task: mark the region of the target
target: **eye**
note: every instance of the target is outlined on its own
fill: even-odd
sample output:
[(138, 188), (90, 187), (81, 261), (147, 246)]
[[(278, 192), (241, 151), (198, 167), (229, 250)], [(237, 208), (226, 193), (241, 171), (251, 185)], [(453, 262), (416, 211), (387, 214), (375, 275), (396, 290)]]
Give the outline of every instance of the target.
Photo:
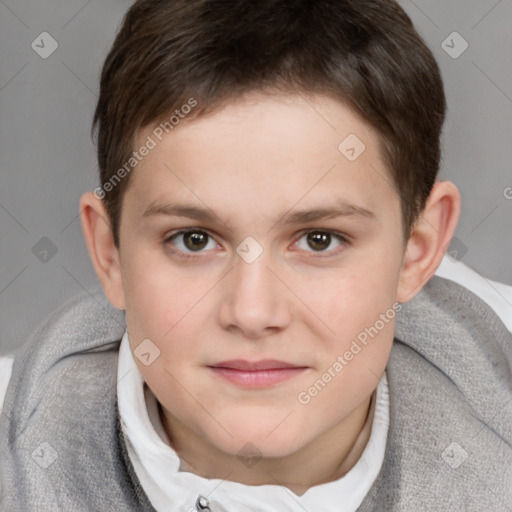
[(165, 239), (164, 243), (172, 245), (178, 249), (177, 251), (172, 251), (179, 254), (180, 252), (185, 253), (182, 257), (187, 257), (192, 253), (198, 253), (203, 251), (203, 249), (213, 249), (218, 246), (211, 236), (207, 232), (197, 229), (191, 229), (189, 230), (184, 230), (173, 234)]
[[(348, 244), (348, 240), (341, 234), (328, 230), (310, 230), (302, 235), (296, 245), (301, 249), (310, 252), (323, 252), (321, 253), (330, 252), (338, 253), (335, 249), (347, 244)], [(326, 250), (333, 244), (333, 239), (338, 242), (335, 247), (328, 251)], [(305, 244), (300, 242), (305, 239)]]

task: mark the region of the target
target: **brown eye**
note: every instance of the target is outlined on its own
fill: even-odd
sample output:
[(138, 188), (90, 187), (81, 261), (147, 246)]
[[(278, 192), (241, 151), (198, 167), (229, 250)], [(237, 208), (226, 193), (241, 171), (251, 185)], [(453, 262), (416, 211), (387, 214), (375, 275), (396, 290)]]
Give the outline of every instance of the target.
[(344, 245), (348, 244), (348, 240), (340, 234), (327, 230), (312, 230), (303, 234), (297, 243), (297, 246), (301, 249), (311, 253), (311, 252), (335, 254), (337, 249)]
[(186, 247), (191, 250), (194, 251), (203, 249), (208, 243), (208, 236), (206, 233), (198, 232), (191, 232), (184, 233), (183, 237), (183, 241)]
[(185, 231), (179, 231), (166, 239), (164, 244), (169, 244), (177, 249), (177, 252), (187, 254), (204, 252), (203, 249), (212, 249), (216, 247), (216, 244), (213, 238), (206, 232), (199, 230), (189, 230)]
[(307, 234), (307, 240), (310, 247), (317, 251), (322, 251), (329, 247), (331, 241), (331, 237), (330, 233), (317, 231), (319, 232), (311, 232)]

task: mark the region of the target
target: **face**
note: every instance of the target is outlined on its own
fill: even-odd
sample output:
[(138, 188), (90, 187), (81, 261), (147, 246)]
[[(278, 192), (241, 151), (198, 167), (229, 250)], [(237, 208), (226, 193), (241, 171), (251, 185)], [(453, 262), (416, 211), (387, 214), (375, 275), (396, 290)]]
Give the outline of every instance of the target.
[(264, 456), (284, 458), (338, 430), (343, 431), (374, 391), (385, 368), (393, 340), (396, 299), (404, 248), (399, 200), (379, 151), (377, 133), (345, 105), (325, 97), (275, 97), (253, 94), (211, 115), (184, 123), (158, 141), (151, 126), (139, 134), (139, 148), (150, 135), (157, 144), (134, 170), (123, 200), (120, 230), (120, 260), (123, 292), (131, 348), (149, 347), (151, 365), (134, 358), (144, 378), (163, 407), (168, 426), (198, 436), (215, 449), (234, 455), (250, 442)]

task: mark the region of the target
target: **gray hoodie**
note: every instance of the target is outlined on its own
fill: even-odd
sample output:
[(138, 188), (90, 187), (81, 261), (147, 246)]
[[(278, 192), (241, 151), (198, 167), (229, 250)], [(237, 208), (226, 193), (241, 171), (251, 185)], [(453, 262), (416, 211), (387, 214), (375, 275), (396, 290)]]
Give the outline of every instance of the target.
[[(358, 512), (486, 511), (512, 511), (512, 336), (495, 313), (478, 297), (459, 285), (439, 277), (433, 277), (413, 301), (406, 304), (398, 315), (394, 344), (387, 367), (390, 398), (390, 423), (384, 465)], [(12, 512), (154, 511), (131, 465), (119, 421), (116, 397), (118, 347), (126, 326), (124, 314), (111, 306), (100, 290), (91, 295), (80, 295), (54, 313), (32, 336), (17, 354), (5, 400), (0, 433), (0, 473), (1, 483), (0, 510)], [(198, 498), (188, 510), (219, 512), (229, 507)]]

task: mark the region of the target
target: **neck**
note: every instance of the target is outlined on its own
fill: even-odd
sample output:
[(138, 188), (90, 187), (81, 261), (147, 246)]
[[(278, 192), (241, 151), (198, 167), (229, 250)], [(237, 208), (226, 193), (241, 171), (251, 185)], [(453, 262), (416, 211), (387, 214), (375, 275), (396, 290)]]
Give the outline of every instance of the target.
[(366, 400), (345, 420), (308, 445), (285, 457), (265, 457), (249, 461), (247, 465), (241, 464), (239, 456), (219, 450), (202, 437), (190, 430), (181, 422), (167, 411), (160, 407), (162, 423), (172, 446), (181, 460), (180, 471), (187, 471), (209, 479), (229, 480), (248, 485), (278, 485), (286, 487), (299, 496), (305, 493), (310, 487), (333, 481), (342, 477), (357, 463), (363, 452), (370, 436), (375, 406), (376, 391)]

